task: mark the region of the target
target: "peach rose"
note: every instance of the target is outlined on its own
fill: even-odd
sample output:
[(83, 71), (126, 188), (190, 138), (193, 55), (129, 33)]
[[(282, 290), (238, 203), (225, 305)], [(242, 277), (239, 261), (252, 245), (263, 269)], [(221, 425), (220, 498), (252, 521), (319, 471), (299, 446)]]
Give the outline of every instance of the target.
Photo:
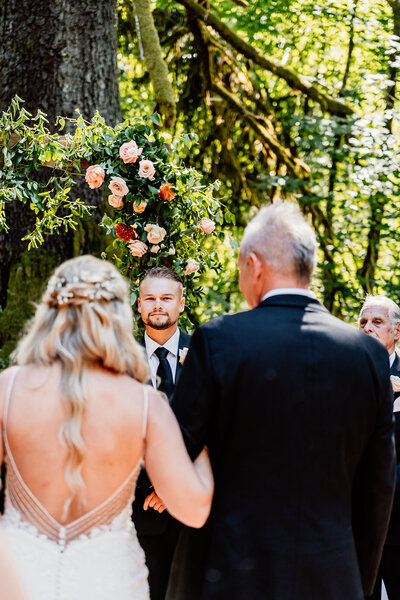
[(130, 163), (135, 163), (138, 157), (142, 154), (143, 148), (139, 148), (134, 140), (127, 142), (122, 144), (119, 151), (119, 155), (125, 164)]
[(125, 181), (122, 178), (118, 177), (112, 177), (109, 186), (108, 186), (111, 191), (113, 195), (122, 197), (126, 195), (129, 191)]
[(200, 266), (200, 265), (195, 259), (189, 258), (187, 261), (186, 267), (184, 271), (184, 275), (189, 275), (199, 270)]
[(135, 200), (133, 203), (133, 209), (137, 214), (143, 213), (147, 206), (147, 202), (143, 201), (142, 201), (138, 204), (137, 205)]
[(146, 244), (141, 241), (137, 240), (134, 240), (128, 244), (128, 246), (133, 256), (141, 257), (147, 252), (148, 248)]
[(167, 182), (163, 184), (162, 184), (159, 189), (158, 194), (163, 200), (172, 201), (173, 199), (176, 195), (176, 193), (172, 191), (171, 183)]
[(163, 228), (155, 224), (147, 224), (144, 228), (144, 229), (147, 233), (147, 237), (148, 241), (152, 244), (157, 244), (164, 240), (166, 234), (166, 230)]
[(158, 245), (153, 245), (152, 247), (151, 245), (150, 252), (154, 253), (158, 253), (160, 249), (160, 246)]
[(155, 173), (155, 168), (153, 162), (149, 160), (141, 160), (139, 163), (139, 173), (138, 171), (139, 177), (145, 178), (152, 179)]
[(123, 202), (122, 197), (117, 195), (112, 194), (108, 196), (108, 201), (111, 206), (116, 209), (120, 208), (123, 206)]
[(215, 222), (212, 220), (208, 218), (202, 218), (199, 224), (200, 229), (206, 234), (210, 234), (215, 228)]
[(99, 188), (104, 181), (105, 174), (103, 168), (98, 165), (88, 166), (88, 168), (86, 171), (85, 180), (88, 184), (91, 189)]

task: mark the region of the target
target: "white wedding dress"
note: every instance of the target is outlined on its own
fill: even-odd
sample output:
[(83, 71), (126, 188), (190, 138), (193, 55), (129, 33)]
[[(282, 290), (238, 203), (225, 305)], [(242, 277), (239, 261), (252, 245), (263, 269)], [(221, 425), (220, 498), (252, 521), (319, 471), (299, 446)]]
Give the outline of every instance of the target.
[[(50, 515), (25, 484), (14, 461), (7, 438), (7, 417), (14, 376), (8, 388), (4, 416), (4, 442), (6, 454), (7, 476), (5, 511), (0, 521), (0, 532), (11, 555), (25, 592), (27, 600), (149, 600), (149, 594), (144, 553), (139, 544), (134, 526), (131, 520), (131, 513), (137, 479), (141, 465), (141, 460), (118, 489), (102, 504), (64, 527)], [(143, 438), (146, 432), (148, 405), (147, 388), (144, 388)]]

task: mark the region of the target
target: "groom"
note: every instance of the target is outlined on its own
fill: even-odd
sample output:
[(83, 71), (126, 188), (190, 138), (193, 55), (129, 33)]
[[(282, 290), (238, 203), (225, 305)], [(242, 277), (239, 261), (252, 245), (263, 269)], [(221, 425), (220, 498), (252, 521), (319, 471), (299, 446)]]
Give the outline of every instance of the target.
[(239, 252), (240, 287), (251, 311), (220, 317), (200, 327), (193, 335), (188, 356), (172, 401), (189, 452), (194, 458), (206, 444), (209, 448), (215, 479), (215, 493), (202, 554), (197, 546), (188, 544), (181, 569), (190, 572), (190, 579), (198, 581), (189, 595), (183, 586), (176, 598), (211, 600), (361, 600), (372, 592), (390, 514), (395, 474), (391, 392), (387, 352), (381, 344), (332, 316), (315, 298), (309, 287), (317, 250), (315, 235), (294, 203), (286, 202), (264, 207), (246, 228)]
[[(145, 325), (144, 344), (149, 364), (152, 385), (165, 393), (170, 398), (180, 373), (189, 342), (190, 337), (178, 328), (178, 317), (184, 311), (185, 301), (182, 282), (175, 272), (165, 267), (156, 267), (148, 270), (140, 284), (138, 309)], [(149, 502), (153, 497), (157, 499), (146, 473), (143, 470), (139, 477), (132, 517), (138, 534), (139, 541), (144, 550), (149, 571), (149, 581), (151, 600), (164, 600), (168, 584), (172, 560), (181, 525), (165, 511), (161, 513), (149, 506)]]

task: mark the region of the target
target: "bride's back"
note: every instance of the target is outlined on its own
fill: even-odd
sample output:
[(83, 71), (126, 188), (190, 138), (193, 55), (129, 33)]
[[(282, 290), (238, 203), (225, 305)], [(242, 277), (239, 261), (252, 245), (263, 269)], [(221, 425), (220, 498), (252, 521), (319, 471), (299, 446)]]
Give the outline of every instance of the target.
[[(81, 428), (82, 435), (86, 448), (81, 470), (85, 487), (83, 507), (72, 503), (66, 522), (70, 522), (96, 507), (112, 495), (130, 474), (142, 455), (143, 449), (142, 429), (143, 417), (143, 386), (127, 375), (119, 375), (98, 366), (85, 370), (85, 385), (87, 396), (87, 405)], [(13, 458), (23, 481), (43, 506), (57, 521), (61, 522), (65, 503), (72, 493), (65, 480), (65, 468), (68, 456), (68, 450), (60, 434), (61, 428), (67, 419), (61, 395), (61, 366), (57, 362), (50, 366), (31, 365), (19, 368), (12, 390), (8, 412), (6, 427), (7, 438)], [(6, 398), (1, 396), (1, 402), (4, 408)]]

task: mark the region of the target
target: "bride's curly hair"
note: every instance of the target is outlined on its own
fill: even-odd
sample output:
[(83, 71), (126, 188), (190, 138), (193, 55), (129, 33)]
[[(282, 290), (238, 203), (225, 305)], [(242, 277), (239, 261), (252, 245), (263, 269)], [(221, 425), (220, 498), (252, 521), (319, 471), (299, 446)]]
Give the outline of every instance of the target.
[(69, 451), (65, 472), (65, 479), (72, 493), (64, 508), (64, 519), (68, 515), (72, 502), (83, 505), (85, 486), (81, 473), (81, 469), (85, 454), (85, 445), (81, 432), (81, 428), (87, 405), (87, 396), (85, 388), (85, 368), (96, 363), (119, 374), (126, 374), (144, 383), (149, 376), (143, 349), (133, 338), (133, 318), (129, 300), (129, 285), (112, 264), (89, 255), (85, 255), (64, 262), (56, 269), (47, 286), (27, 334), (20, 342), (15, 353), (18, 364), (51, 364), (57, 360), (61, 365), (61, 394), (67, 417), (59, 432)]

